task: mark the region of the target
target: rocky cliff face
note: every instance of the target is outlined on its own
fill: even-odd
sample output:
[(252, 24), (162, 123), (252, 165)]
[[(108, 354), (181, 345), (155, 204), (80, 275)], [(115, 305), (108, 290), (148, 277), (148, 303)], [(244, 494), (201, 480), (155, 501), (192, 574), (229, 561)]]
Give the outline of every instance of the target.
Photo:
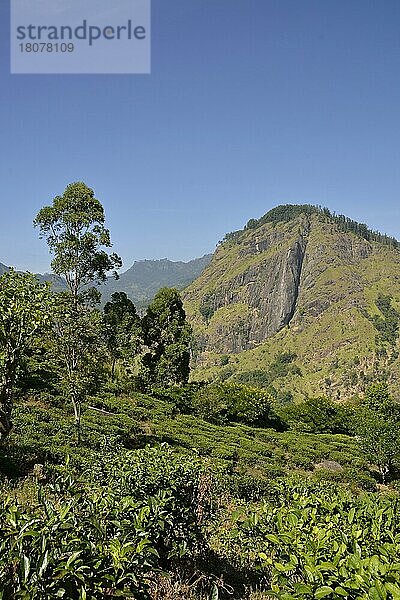
[(303, 265), (307, 265), (306, 278), (312, 266), (307, 248), (313, 227), (312, 220), (307, 216), (302, 216), (294, 221), (278, 228), (268, 224), (243, 236), (240, 241), (227, 242), (218, 248), (211, 264), (199, 279), (186, 290), (185, 298), (190, 316), (201, 331), (201, 345), (203, 349), (211, 348), (219, 352), (238, 352), (255, 346), (276, 333), (291, 322), (295, 314), (304, 276)]
[[(187, 313), (194, 327), (197, 340), (197, 364), (202, 364), (212, 355), (241, 353), (246, 357), (281, 349), (294, 349), (298, 355), (303, 355), (305, 370), (309, 361), (314, 361), (315, 370), (321, 369), (321, 360), (333, 360), (338, 348), (351, 349), (353, 359), (374, 350), (376, 332), (367, 313), (378, 312), (374, 303), (379, 294), (389, 294), (395, 303), (400, 300), (399, 276), (400, 252), (395, 242), (382, 243), (371, 238), (361, 229), (363, 236), (344, 229), (343, 224), (318, 212), (295, 214), (293, 218), (281, 221), (265, 222), (231, 236), (218, 247), (210, 264), (198, 279), (185, 290), (184, 297)], [(240, 365), (243, 360), (241, 356), (229, 362)], [(262, 364), (257, 358), (256, 366)]]

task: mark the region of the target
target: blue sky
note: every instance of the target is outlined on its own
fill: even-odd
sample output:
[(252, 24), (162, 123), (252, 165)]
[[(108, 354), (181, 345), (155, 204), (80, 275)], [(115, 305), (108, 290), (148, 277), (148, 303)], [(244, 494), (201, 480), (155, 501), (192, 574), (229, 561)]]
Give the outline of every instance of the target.
[(212, 250), (226, 232), (242, 227), (250, 217), (259, 217), (277, 204), (306, 202), (325, 205), (400, 238), (400, 4), (399, 0), (152, 0), (152, 75), (9, 75), (9, 12), (7, 0), (0, 1), (0, 51), (1, 213), (0, 262), (35, 271), (48, 271), (50, 259), (45, 245), (31, 225), (36, 212), (73, 181), (82, 180), (94, 188), (105, 209), (115, 248), (128, 268), (135, 259), (152, 258), (190, 259)]

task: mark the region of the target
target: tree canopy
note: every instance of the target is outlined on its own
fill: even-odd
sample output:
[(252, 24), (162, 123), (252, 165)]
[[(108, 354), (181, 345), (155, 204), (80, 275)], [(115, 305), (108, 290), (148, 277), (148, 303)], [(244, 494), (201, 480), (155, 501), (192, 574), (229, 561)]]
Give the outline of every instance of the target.
[(109, 254), (104, 248), (112, 247), (109, 230), (104, 226), (105, 220), (104, 209), (99, 200), (94, 197), (94, 191), (82, 182), (68, 184), (62, 196), (55, 196), (52, 205), (43, 207), (36, 216), (34, 223), (40, 230), (40, 236), (45, 238), (51, 252), (54, 256), (51, 265), (53, 270), (56, 274), (64, 276), (75, 303), (78, 296), (84, 287), (93, 282), (101, 283), (105, 281), (108, 272), (121, 267), (122, 261), (116, 253)]
[(140, 318), (132, 301), (130, 300), (125, 292), (116, 292), (111, 295), (111, 300), (104, 305), (104, 335), (106, 344), (111, 360), (111, 377), (114, 379), (115, 366), (117, 361), (122, 358), (132, 356), (138, 349), (141, 336), (141, 325)]

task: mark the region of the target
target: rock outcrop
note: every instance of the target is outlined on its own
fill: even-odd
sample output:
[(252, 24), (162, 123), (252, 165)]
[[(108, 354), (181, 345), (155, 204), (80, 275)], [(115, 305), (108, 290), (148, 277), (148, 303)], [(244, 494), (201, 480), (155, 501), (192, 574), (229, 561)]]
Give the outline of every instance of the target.
[(292, 218), (269, 221), (264, 217), (253, 226), (227, 236), (226, 240), (218, 246), (211, 262), (199, 278), (185, 290), (184, 297), (187, 312), (197, 335), (197, 360), (205, 353), (235, 354), (256, 348), (286, 328), (300, 332), (335, 307), (341, 314), (356, 308), (361, 313), (366, 310), (370, 291), (380, 280), (379, 263), (390, 260), (394, 272), (400, 265), (400, 252), (395, 241), (383, 236), (377, 237), (364, 226), (333, 217), (316, 208), (303, 212), (296, 210)]

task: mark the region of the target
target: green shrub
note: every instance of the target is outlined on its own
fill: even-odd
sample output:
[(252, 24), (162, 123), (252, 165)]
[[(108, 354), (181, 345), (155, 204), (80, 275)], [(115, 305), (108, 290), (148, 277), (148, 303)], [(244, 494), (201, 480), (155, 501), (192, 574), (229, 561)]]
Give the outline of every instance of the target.
[(313, 477), (320, 481), (339, 483), (349, 487), (355, 490), (358, 489), (362, 489), (368, 491), (376, 491), (376, 480), (367, 474), (354, 468), (350, 468), (348, 469), (344, 469), (340, 471), (332, 471), (324, 469), (318, 469), (314, 472)]
[(153, 388), (151, 393), (154, 397), (172, 404), (176, 411), (186, 414), (190, 414), (194, 411), (193, 404), (193, 398), (197, 391), (201, 389), (204, 384), (195, 382), (196, 383), (189, 383), (183, 386), (173, 386), (166, 388)]
[(210, 481), (199, 459), (186, 455), (176, 455), (167, 447), (125, 453), (118, 457), (107, 455), (89, 468), (81, 479), (73, 479), (66, 471), (51, 485), (40, 487), (37, 501), (33, 506), (20, 503), (9, 495), (0, 499), (0, 597), (45, 600), (56, 598), (99, 600), (109, 596), (133, 597), (142, 600), (149, 598), (148, 587), (152, 576), (165, 568), (170, 568), (189, 553), (193, 555), (203, 547), (203, 527), (210, 515), (209, 493)]
[(214, 543), (225, 557), (258, 576), (258, 585), (273, 597), (285, 600), (291, 598), (309, 600), (322, 598), (333, 599), (341, 598), (366, 600), (375, 598), (396, 599), (400, 597), (400, 572), (398, 566), (400, 562), (400, 504), (398, 498), (368, 494), (353, 496), (336, 486), (301, 483), (297, 482), (282, 482), (281, 491), (276, 490), (276, 502), (267, 501), (255, 510), (249, 512), (247, 507), (236, 509), (232, 516), (231, 526), (225, 526)]
[(257, 388), (231, 383), (213, 383), (201, 388), (194, 396), (193, 405), (196, 413), (203, 418), (216, 423), (239, 422), (254, 426), (262, 426), (267, 427), (276, 426), (279, 422), (273, 408), (273, 398), (267, 391)]
[(255, 502), (275, 494), (279, 486), (276, 482), (276, 477), (282, 476), (282, 471), (278, 472), (273, 472), (272, 477), (268, 479), (249, 475), (240, 475), (240, 474), (230, 477), (227, 482), (229, 491), (234, 497), (250, 502)]
[(279, 416), (286, 427), (298, 431), (312, 433), (341, 433), (348, 434), (352, 432), (353, 428), (353, 414), (352, 410), (334, 402), (326, 398), (321, 397), (309, 399), (297, 405), (293, 404), (285, 405), (277, 409)]

